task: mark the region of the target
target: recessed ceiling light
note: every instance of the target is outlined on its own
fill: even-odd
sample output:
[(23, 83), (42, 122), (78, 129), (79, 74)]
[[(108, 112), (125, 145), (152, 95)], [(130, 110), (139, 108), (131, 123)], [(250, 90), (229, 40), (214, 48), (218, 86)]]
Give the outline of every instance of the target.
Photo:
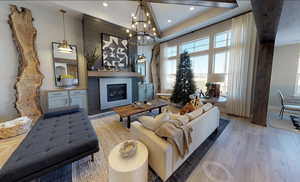
[(173, 21), (169, 19), (167, 22), (170, 23)]
[(102, 4), (104, 7), (108, 7), (108, 3), (107, 2), (103, 2)]
[(191, 6), (190, 9), (192, 11), (195, 9), (194, 6)]

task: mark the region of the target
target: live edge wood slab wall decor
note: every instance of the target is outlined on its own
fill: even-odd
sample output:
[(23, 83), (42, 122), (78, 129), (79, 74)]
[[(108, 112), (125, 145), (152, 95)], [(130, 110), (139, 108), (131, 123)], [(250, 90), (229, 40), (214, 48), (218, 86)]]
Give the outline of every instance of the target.
[(10, 8), (11, 13), (8, 22), (12, 31), (12, 36), (16, 46), (19, 53), (19, 70), (16, 85), (16, 108), (21, 116), (26, 116), (32, 119), (34, 122), (38, 120), (42, 114), (39, 99), (39, 90), (42, 83), (44, 77), (39, 68), (40, 63), (37, 54), (35, 43), (37, 31), (33, 26), (33, 19), (31, 11), (29, 9), (23, 8), (18, 9), (15, 5), (11, 5)]

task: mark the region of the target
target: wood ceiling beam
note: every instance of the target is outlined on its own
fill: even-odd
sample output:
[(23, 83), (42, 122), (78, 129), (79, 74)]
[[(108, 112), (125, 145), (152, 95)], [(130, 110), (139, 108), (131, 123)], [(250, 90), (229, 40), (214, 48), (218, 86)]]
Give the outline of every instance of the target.
[[(232, 9), (238, 7), (236, 0), (143, 0), (143, 1), (152, 3), (156, 3), (173, 4), (184, 5), (201, 6), (207, 7), (224, 8), (228, 8)], [(138, 0), (130, 0), (133, 1), (140, 1)]]

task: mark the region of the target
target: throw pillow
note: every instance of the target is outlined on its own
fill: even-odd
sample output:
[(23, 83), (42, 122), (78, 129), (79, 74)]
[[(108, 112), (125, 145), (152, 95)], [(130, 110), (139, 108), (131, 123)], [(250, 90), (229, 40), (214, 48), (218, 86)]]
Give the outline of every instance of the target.
[(155, 119), (155, 120), (159, 121), (163, 122), (161, 121), (166, 121), (170, 120), (170, 114), (172, 113), (167, 112), (163, 112), (165, 113), (162, 113), (156, 116)]
[(200, 116), (203, 112), (203, 109), (201, 108), (198, 109), (192, 112), (186, 114), (186, 116), (188, 116), (190, 120), (190, 121), (195, 119)]
[(190, 102), (188, 103), (180, 110), (180, 114), (183, 115), (186, 113), (188, 113), (194, 111), (196, 109), (194, 105)]
[(188, 116), (184, 115), (176, 114), (171, 114), (171, 120), (175, 120), (179, 121), (184, 124), (186, 124), (190, 121)]
[(153, 118), (154, 117), (148, 116), (142, 116), (138, 118), (138, 119), (144, 127), (152, 131), (154, 131), (158, 129), (162, 123)]
[(163, 123), (169, 121), (170, 119), (170, 113), (169, 113), (165, 112), (167, 113), (162, 113), (158, 115), (154, 118), (150, 116), (142, 116), (137, 119), (142, 123), (142, 124), (144, 127), (150, 130), (154, 131), (158, 129)]
[(213, 105), (210, 103), (208, 103), (203, 106), (202, 107), (203, 111), (206, 112), (212, 108), (213, 108)]

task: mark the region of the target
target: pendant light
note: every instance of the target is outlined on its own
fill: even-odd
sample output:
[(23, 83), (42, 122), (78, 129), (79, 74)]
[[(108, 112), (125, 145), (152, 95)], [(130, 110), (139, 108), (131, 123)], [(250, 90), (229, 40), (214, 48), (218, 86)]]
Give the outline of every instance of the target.
[(62, 53), (72, 53), (73, 51), (71, 47), (68, 43), (66, 39), (65, 23), (65, 19), (64, 16), (66, 12), (65, 10), (61, 9), (60, 11), (62, 14), (63, 24), (64, 36), (64, 40), (60, 43), (58, 47), (58, 51)]

